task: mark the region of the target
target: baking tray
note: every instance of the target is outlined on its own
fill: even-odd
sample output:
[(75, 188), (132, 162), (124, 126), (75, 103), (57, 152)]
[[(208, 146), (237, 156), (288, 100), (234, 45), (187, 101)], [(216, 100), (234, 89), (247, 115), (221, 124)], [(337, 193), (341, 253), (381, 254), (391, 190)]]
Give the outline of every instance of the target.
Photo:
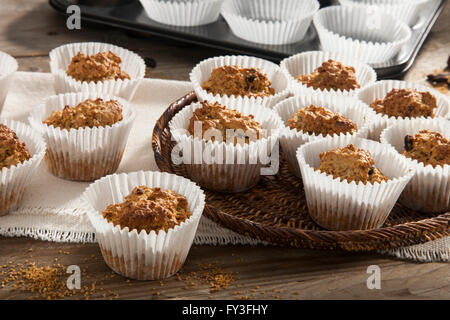
[[(252, 43), (239, 38), (234, 35), (222, 17), (215, 22), (204, 26), (192, 27), (177, 27), (162, 24), (148, 18), (142, 6), (138, 0), (110, 0), (109, 3), (126, 3), (121, 5), (111, 6), (105, 6), (105, 0), (49, 0), (51, 6), (60, 13), (65, 14), (68, 6), (76, 3), (81, 7), (81, 21), (87, 21), (118, 28), (172, 39), (183, 42), (225, 50), (232, 52), (256, 56), (277, 62), (287, 57), (300, 52), (320, 49), (320, 43), (313, 24), (302, 41), (288, 45), (264, 45)], [(446, 5), (447, 0), (430, 0), (430, 4), (421, 14), (420, 18), (412, 28), (412, 37), (404, 46), (399, 54), (391, 60), (385, 63), (372, 65), (377, 73), (378, 79), (388, 79), (401, 78), (412, 66), (419, 51), (437, 19)], [(334, 1), (320, 1), (322, 7), (332, 4)]]

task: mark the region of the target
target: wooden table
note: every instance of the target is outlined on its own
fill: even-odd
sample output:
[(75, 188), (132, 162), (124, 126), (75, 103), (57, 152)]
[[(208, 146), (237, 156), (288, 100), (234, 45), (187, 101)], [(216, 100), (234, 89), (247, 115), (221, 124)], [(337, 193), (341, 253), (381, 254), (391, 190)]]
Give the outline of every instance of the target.
[[(141, 282), (131, 281), (112, 273), (105, 263), (96, 244), (64, 244), (38, 241), (25, 238), (0, 238), (0, 265), (22, 263), (26, 260), (34, 261), (39, 265), (53, 264), (56, 258), (63, 265), (78, 265), (85, 271), (82, 285), (94, 281), (103, 287), (107, 298), (148, 299), (223, 299), (246, 298), (299, 299), (421, 299), (450, 299), (450, 269), (447, 263), (412, 263), (374, 254), (356, 254), (341, 252), (326, 252), (274, 247), (227, 246), (221, 247), (193, 246), (181, 275), (182, 280), (173, 277), (162, 282), (156, 281)], [(120, 31), (83, 25), (80, 31), (68, 31), (65, 27), (65, 19), (50, 8), (46, 0), (2, 0), (0, 14), (0, 48), (18, 58), (21, 71), (37, 71), (48, 72), (48, 53), (52, 48), (68, 42), (85, 41), (98, 41), (114, 43), (135, 51), (144, 57), (152, 57), (157, 61), (157, 67), (147, 71), (147, 77), (187, 80), (189, 71), (196, 63), (205, 58), (224, 54), (223, 51), (182, 44), (157, 38), (140, 38)], [(450, 45), (450, 9), (448, 5), (434, 28), (415, 65), (406, 78), (421, 82), (426, 74), (445, 65)], [(235, 280), (228, 288), (213, 292), (207, 282), (194, 281), (193, 285), (183, 279), (186, 275), (199, 270), (199, 265), (217, 264), (226, 273), (233, 273)], [(369, 276), (366, 271), (369, 265), (378, 265), (381, 269), (381, 290), (368, 290), (366, 283)], [(31, 294), (14, 291), (9, 285), (0, 290), (0, 298), (28, 298)], [(102, 298), (101, 293), (91, 298)]]

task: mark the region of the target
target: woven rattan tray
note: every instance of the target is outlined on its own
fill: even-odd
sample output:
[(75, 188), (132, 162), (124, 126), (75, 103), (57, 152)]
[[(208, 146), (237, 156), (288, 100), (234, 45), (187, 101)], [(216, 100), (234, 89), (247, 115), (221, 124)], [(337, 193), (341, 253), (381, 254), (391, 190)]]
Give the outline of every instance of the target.
[[(422, 243), (428, 241), (437, 239), (450, 234), (449, 229), (450, 213), (432, 216), (405, 208), (400, 204), (396, 205), (382, 228), (364, 231), (328, 231), (321, 228), (313, 222), (309, 216), (301, 180), (292, 175), (287, 168), (287, 164), (282, 159), (279, 172), (276, 176), (269, 176), (263, 177), (258, 185), (246, 192), (234, 194), (224, 194), (206, 191), (207, 203), (204, 213), (207, 217), (219, 224), (238, 233), (257, 239), (282, 245), (318, 249), (341, 249), (351, 251), (358, 251), (381, 250)], [(182, 165), (177, 166), (171, 163), (171, 151), (174, 145), (168, 128), (168, 124), (172, 117), (185, 106), (197, 100), (193, 92), (172, 103), (157, 122), (153, 130), (152, 142), (156, 163), (161, 171), (172, 173), (185, 176), (185, 170)]]

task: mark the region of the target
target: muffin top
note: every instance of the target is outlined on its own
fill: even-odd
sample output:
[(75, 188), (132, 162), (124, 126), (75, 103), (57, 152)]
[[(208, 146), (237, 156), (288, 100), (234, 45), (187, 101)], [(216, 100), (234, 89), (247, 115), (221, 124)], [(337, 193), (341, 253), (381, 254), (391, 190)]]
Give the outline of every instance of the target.
[(86, 55), (80, 52), (72, 58), (71, 63), (70, 63), (66, 72), (68, 76), (70, 76), (76, 80), (81, 81), (91, 82), (91, 81), (95, 82), (107, 80), (130, 79), (130, 77), (126, 72), (121, 70), (120, 63), (122, 62), (121, 58), (111, 51), (106, 52), (102, 52), (92, 55)]
[(356, 183), (363, 182), (362, 184), (388, 181), (388, 179), (379, 169), (375, 167), (375, 162), (370, 152), (365, 150), (356, 148), (353, 144), (350, 144), (342, 148), (337, 148), (320, 154), (320, 165), (318, 169), (328, 175), (332, 175), (334, 179), (340, 177), (342, 181), (346, 179), (349, 183), (355, 181)]
[[(194, 130), (196, 121), (200, 121), (202, 126), (202, 137), (208, 140), (216, 141), (214, 135), (211, 138), (205, 137), (205, 132), (210, 129), (215, 129), (221, 132), (223, 141), (232, 142), (227, 140), (233, 139), (233, 144), (242, 143), (245, 137), (245, 143), (248, 143), (264, 137), (263, 127), (255, 120), (253, 115), (245, 115), (236, 110), (227, 109), (226, 107), (218, 103), (210, 103), (206, 101), (202, 102), (201, 101), (202, 107), (195, 110), (190, 120), (188, 130), (191, 135), (196, 136)], [(235, 130), (234, 135), (227, 138), (227, 130)], [(213, 132), (211, 131), (206, 134)]]
[(379, 99), (373, 102), (370, 106), (378, 113), (392, 117), (408, 117), (412, 118), (417, 117), (434, 117), (433, 109), (437, 108), (436, 99), (430, 92), (420, 92), (415, 89), (393, 89), (388, 93), (384, 99)]
[(308, 87), (313, 87), (316, 91), (317, 89), (324, 90), (326, 89), (331, 90), (344, 90), (351, 91), (349, 90), (360, 88), (360, 85), (358, 84), (354, 68), (350, 66), (346, 66), (337, 61), (331, 59), (324, 62), (313, 72), (314, 73), (297, 76), (296, 79)]
[(143, 230), (149, 233), (153, 230), (157, 233), (160, 229), (166, 231), (182, 223), (192, 215), (189, 210), (187, 198), (172, 190), (163, 190), (157, 187), (153, 188), (146, 186), (139, 186), (134, 188), (130, 194), (125, 197), (125, 201), (119, 204), (110, 204), (102, 213), (103, 217), (108, 221), (121, 228), (128, 227), (130, 231), (136, 229), (138, 233)]
[(235, 65), (233, 66), (222, 66), (214, 69), (211, 74), (208, 80), (202, 84), (202, 89), (214, 95), (218, 94), (222, 96), (225, 95), (231, 96), (266, 97), (274, 94), (275, 90), (271, 86), (271, 82), (268, 78), (267, 75), (257, 68), (241, 68)]
[(104, 101), (100, 98), (96, 99), (97, 100), (88, 99), (80, 103), (74, 107), (65, 106), (64, 109), (53, 111), (51, 115), (42, 123), (69, 130), (90, 127), (101, 127), (110, 126), (122, 120), (122, 106), (118, 101), (114, 100)]
[(401, 153), (409, 158), (411, 158), (424, 163), (424, 165), (431, 165), (434, 167), (439, 166), (450, 165), (450, 141), (438, 132), (426, 130), (423, 130), (414, 136), (406, 135), (404, 139), (405, 150)]
[(287, 121), (287, 126), (298, 131), (302, 131), (311, 134), (315, 134), (317, 135), (322, 134), (323, 136), (336, 134), (347, 133), (347, 132), (352, 133), (357, 131), (357, 125), (351, 120), (343, 116), (339, 113), (331, 111), (331, 110), (313, 105), (307, 107), (299, 110)]
[(15, 166), (31, 158), (31, 155), (25, 143), (21, 142), (18, 138), (14, 131), (2, 124), (0, 124), (0, 170), (4, 168), (4, 167), (8, 168), (12, 166)]

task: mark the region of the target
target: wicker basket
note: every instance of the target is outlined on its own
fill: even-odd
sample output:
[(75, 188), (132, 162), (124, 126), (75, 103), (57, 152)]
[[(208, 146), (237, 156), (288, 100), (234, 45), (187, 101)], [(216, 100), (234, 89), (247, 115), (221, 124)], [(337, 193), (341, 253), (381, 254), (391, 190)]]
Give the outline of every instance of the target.
[[(304, 193), (298, 191), (303, 189), (301, 180), (290, 173), (286, 163), (283, 159), (280, 164), (280, 172), (275, 176), (266, 176), (262, 178), (258, 185), (246, 192), (231, 194), (224, 194), (206, 191), (207, 200), (204, 214), (217, 223), (242, 235), (276, 244), (314, 249), (340, 249), (350, 251), (364, 251), (389, 249), (422, 243), (449, 235), (450, 212), (439, 215), (431, 215), (411, 210), (397, 203), (387, 220), (382, 228), (362, 231), (328, 231), (321, 228), (310, 219)], [(154, 128), (152, 142), (156, 163), (161, 171), (186, 176), (184, 165), (174, 165), (171, 161), (171, 152), (173, 145), (168, 127), (169, 122), (175, 114), (185, 106), (198, 100), (193, 92), (172, 103), (157, 122)]]

